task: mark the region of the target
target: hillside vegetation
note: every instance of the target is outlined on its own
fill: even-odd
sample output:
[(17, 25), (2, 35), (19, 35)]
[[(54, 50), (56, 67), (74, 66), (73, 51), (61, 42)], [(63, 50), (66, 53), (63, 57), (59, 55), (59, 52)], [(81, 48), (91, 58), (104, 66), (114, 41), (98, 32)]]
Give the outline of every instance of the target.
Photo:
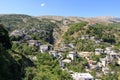
[[(16, 15), (12, 14), (10, 15), (1, 15), (0, 18), (0, 22), (7, 28), (9, 32), (11, 32), (15, 30), (20, 30), (29, 31), (28, 35), (29, 35), (33, 36), (31, 37), (37, 40), (39, 40), (37, 39), (45, 41), (49, 43), (54, 43), (53, 38), (53, 32), (54, 28), (58, 28), (55, 26), (57, 25), (51, 22), (49, 21), (51, 20), (45, 19), (40, 20), (34, 17), (33, 17), (26, 15)], [(39, 30), (39, 32), (35, 34), (35, 33), (32, 32), (35, 31), (36, 31)]]
[[(116, 45), (117, 47), (119, 44), (120, 38), (119, 34), (120, 36), (120, 24), (118, 23), (112, 23), (107, 25), (103, 24), (99, 24), (99, 23), (92, 25), (88, 25), (88, 23), (86, 22), (82, 22), (80, 23), (76, 23), (70, 26), (70, 27), (64, 34), (62, 37), (63, 37), (63, 42), (67, 44), (72, 43), (70, 42), (75, 43), (76, 47), (79, 51), (86, 51), (84, 50), (90, 51), (94, 51), (95, 48), (99, 47), (103, 48), (112, 44), (112, 45)], [(101, 45), (98, 45), (95, 41), (90, 39), (91, 38), (94, 37), (95, 40), (101, 40), (99, 41), (103, 40), (102, 41)], [(84, 37), (86, 36), (89, 38), (87, 39), (82, 39), (80, 38)], [(84, 45), (85, 44), (87, 45)]]
[[(95, 54), (95, 49), (98, 48), (102, 50), (104, 50), (108, 47), (112, 48), (114, 52), (115, 50), (118, 55), (120, 51), (120, 26), (119, 19), (114, 17), (99, 17), (93, 18), (73, 17), (51, 16), (46, 16), (36, 17), (25, 15), (12, 14), (8, 15), (0, 15), (0, 66), (0, 80), (73, 80), (70, 74), (71, 71), (80, 72), (87, 72), (86, 69), (89, 69), (91, 74), (96, 78), (101, 78), (99, 79), (108, 80), (111, 76), (111, 80), (119, 78), (119, 74), (120, 66), (117, 62), (118, 59), (113, 57), (112, 65), (111, 63), (107, 63), (107, 64), (108, 65), (104, 67), (111, 68), (109, 69), (115, 73), (113, 74), (104, 74), (101, 69), (101, 68), (105, 68), (103, 67), (98, 67), (94, 69), (92, 69), (88, 68), (92, 65), (95, 66), (103, 62), (100, 62), (100, 59), (109, 56), (109, 55), (105, 53), (98, 55)], [(89, 57), (86, 59), (87, 58), (78, 54), (82, 52), (86, 52), (90, 53)], [(74, 58), (70, 58), (69, 54), (74, 54), (75, 53)], [(96, 75), (98, 71), (102, 75), (100, 76), (96, 76)], [(71, 62), (66, 63), (62, 61), (64, 60), (68, 60)], [(92, 64), (91, 61), (95, 61)]]

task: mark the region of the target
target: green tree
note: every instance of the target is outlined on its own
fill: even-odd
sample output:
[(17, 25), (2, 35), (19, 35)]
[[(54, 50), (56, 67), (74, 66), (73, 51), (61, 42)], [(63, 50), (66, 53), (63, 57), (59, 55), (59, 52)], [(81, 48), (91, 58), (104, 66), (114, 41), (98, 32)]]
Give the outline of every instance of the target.
[(12, 47), (10, 40), (9, 39), (9, 35), (6, 29), (4, 29), (3, 25), (0, 24), (0, 66), (1, 64), (0, 69), (0, 80), (21, 80), (22, 76), (21, 75), (21, 69), (19, 63), (13, 58), (9, 52), (10, 50), (8, 49), (11, 49), (11, 45)]
[(115, 40), (115, 36), (111, 34), (105, 34), (102, 36), (102, 40), (105, 42), (112, 43), (110, 44), (117, 42)]

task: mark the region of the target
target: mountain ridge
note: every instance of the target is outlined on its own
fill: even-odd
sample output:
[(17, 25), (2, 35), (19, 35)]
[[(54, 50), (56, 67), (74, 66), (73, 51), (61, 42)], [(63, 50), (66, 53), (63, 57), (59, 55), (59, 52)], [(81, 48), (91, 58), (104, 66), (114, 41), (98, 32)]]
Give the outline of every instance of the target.
[(44, 16), (46, 15), (42, 16), (31, 16), (24, 14), (0, 14), (0, 22), (8, 28), (8, 30), (14, 31), (12, 30), (16, 29), (31, 28), (36, 27), (40, 25), (44, 25), (45, 26), (44, 24), (48, 23), (48, 24), (53, 26), (54, 25), (53, 31), (52, 35), (53, 34), (55, 40), (55, 44), (57, 41), (58, 43), (60, 39), (61, 41), (62, 34), (64, 34), (67, 30), (71, 24), (83, 22), (84, 20), (84, 22), (88, 22), (88, 25), (92, 25), (98, 23), (106, 24), (115, 22), (119, 22), (120, 18), (118, 17), (111, 16), (107, 16), (91, 17), (87, 17), (89, 18), (84, 17), (68, 16), (69, 17), (65, 16), (58, 16), (50, 15)]
[(18, 14), (12, 13), (14, 14), (0, 14), (0, 16), (3, 16), (10, 15), (8, 16), (12, 15), (16, 16), (20, 15), (24, 16), (22, 15), (34, 17), (36, 18), (40, 18), (38, 17), (43, 18), (53, 18), (51, 17), (55, 18), (53, 17), (66, 18), (84, 18), (91, 19), (95, 18), (102, 19), (103, 17), (103, 19), (116, 18), (120, 18), (120, 17), (114, 16), (92, 16), (88, 17), (76, 16), (66, 16), (52, 15), (45, 15), (35, 16), (24, 14)]

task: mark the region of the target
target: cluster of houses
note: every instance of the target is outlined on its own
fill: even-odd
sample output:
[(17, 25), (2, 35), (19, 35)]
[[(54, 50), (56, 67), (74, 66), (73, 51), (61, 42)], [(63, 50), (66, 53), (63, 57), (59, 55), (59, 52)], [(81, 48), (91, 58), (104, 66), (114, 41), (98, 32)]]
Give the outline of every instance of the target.
[(80, 39), (85, 40), (83, 39), (89, 40), (87, 39), (94, 41), (95, 41), (96, 44), (98, 44), (102, 42), (102, 40), (100, 39), (95, 38), (95, 36), (85, 35), (81, 35)]
[(52, 50), (52, 46), (47, 44), (43, 44), (40, 42), (36, 40), (29, 40), (28, 42), (27, 40), (28, 46), (32, 46), (37, 47), (39, 52), (44, 53), (48, 53), (51, 48)]
[[(73, 50), (71, 49), (73, 51), (68, 51), (67, 55), (66, 56), (67, 58), (66, 59), (62, 59), (60, 62), (61, 67), (63, 68), (65, 67), (64, 63), (69, 63), (69, 64), (73, 61), (74, 61), (77, 56), (80, 56), (86, 59), (88, 64), (85, 68), (87, 69), (85, 70), (89, 73), (86, 73), (86, 74), (90, 74), (89, 72), (91, 72), (91, 70), (96, 70), (101, 69), (101, 72), (103, 73), (97, 73), (97, 72), (95, 73), (99, 75), (95, 75), (99, 77), (103, 74), (105, 75), (111, 72), (112, 73), (114, 73), (114, 71), (111, 71), (111, 70), (108, 66), (110, 63), (111, 65), (115, 58), (116, 60), (117, 58), (117, 64), (120, 65), (120, 53), (114, 50), (113, 47), (106, 47), (105, 49), (97, 48), (93, 51), (95, 52), (78, 52), (74, 50), (74, 48), (75, 47), (70, 47), (73, 48)], [(74, 79), (74, 80), (89, 80), (89, 77), (87, 76), (89, 75), (86, 75), (86, 76), (88, 79), (86, 79), (84, 76), (84, 78), (85, 79), (81, 79), (82, 76), (83, 78), (83, 76), (81, 75), (85, 73), (76, 73), (77, 74), (73, 74), (72, 76)], [(96, 61), (91, 58), (94, 54), (95, 55), (99, 56), (103, 54), (105, 54), (105, 57), (101, 58), (99, 58), (99, 61)], [(67, 49), (67, 47), (63, 48), (65, 47), (62, 47), (62, 50)], [(94, 78), (91, 78), (90, 80), (94, 80)], [(80, 77), (80, 79), (78, 79), (79, 77)]]
[[(57, 59), (58, 59), (60, 67), (63, 69), (66, 67), (65, 64), (65, 63), (69, 63), (69, 64), (73, 61), (74, 61), (77, 56), (80, 56), (86, 59), (88, 64), (85, 68), (87, 69), (85, 70), (89, 72), (87, 73), (80, 73), (74, 72), (70, 75), (72, 76), (74, 80), (94, 80), (94, 77), (89, 73), (91, 69), (94, 69), (95, 70), (99, 68), (102, 68), (102, 72), (105, 74), (109, 73), (110, 69), (106, 66), (110, 63), (112, 63), (113, 59), (117, 59), (118, 60), (117, 62), (120, 66), (120, 53), (115, 51), (112, 47), (106, 47), (105, 50), (100, 48), (96, 48), (94, 52), (77, 52), (75, 49), (75, 45), (76, 44), (72, 43), (65, 45), (67, 44), (61, 44), (61, 47), (58, 49), (56, 51), (52, 45), (44, 44), (42, 44), (42, 43), (36, 40), (32, 40), (30, 36), (26, 34), (26, 31), (22, 30), (16, 30), (12, 32), (11, 35), (17, 36), (21, 36), (25, 39), (27, 44), (29, 45), (27, 46), (33, 46), (37, 47), (38, 51), (42, 53), (47, 53), (51, 55)], [(96, 43), (100, 43), (102, 41), (100, 40), (96, 40), (94, 36), (90, 37), (88, 36), (90, 35), (85, 35), (81, 36), (81, 39), (90, 39), (96, 41)], [(99, 61), (96, 61), (92, 60), (91, 56), (96, 55), (102, 55), (100, 54), (106, 54), (106, 55), (104, 58), (100, 58)], [(34, 56), (27, 56), (32, 60), (36, 60), (38, 59)], [(63, 58), (63, 55), (65, 51), (67, 51), (66, 58)], [(40, 32), (38, 31), (33, 29), (30, 31), (35, 32)]]
[(91, 55), (94, 53), (88, 52), (82, 52), (86, 54), (82, 54), (84, 58), (85, 56), (86, 60), (87, 58), (88, 64), (86, 71), (90, 71), (92, 69), (97, 70), (95, 69), (101, 68), (104, 75), (105, 73), (105, 75), (109, 73), (109, 72), (113, 72), (115, 71), (110, 71), (110, 68), (108, 66), (111, 62), (111, 65), (115, 58), (116, 60), (117, 58), (117, 64), (120, 65), (120, 53), (115, 51), (115, 50), (112, 49), (112, 47), (106, 47), (106, 49), (105, 50), (100, 48), (95, 49), (94, 55), (95, 54), (96, 55), (105, 54), (107, 55), (103, 58), (100, 58), (99, 61), (95, 61), (91, 59)]
[(10, 35), (13, 36), (18, 36), (23, 37), (25, 32), (25, 30), (14, 30), (13, 33), (12, 31)]
[[(12, 32), (11, 32), (10, 36), (18, 36), (22, 37), (22, 41), (23, 41), (27, 43), (29, 47), (30, 46), (34, 46), (38, 48), (38, 51), (42, 52), (40, 53), (48, 52), (48, 49), (49, 51), (52, 46), (45, 44), (44, 45), (40, 42), (37, 40), (33, 40), (29, 34), (27, 33), (37, 33), (41, 32), (41, 30), (37, 30), (33, 28), (31, 29), (30, 29), (27, 31), (23, 29), (19, 30), (15, 30)], [(20, 43), (21, 41), (12, 41), (15, 42)], [(43, 32), (44, 32), (44, 31), (43, 30)], [(39, 37), (39, 36), (38, 35), (38, 37)]]
[[(75, 51), (74, 46), (75, 45), (71, 43), (67, 45), (70, 49), (71, 47), (70, 51), (67, 52), (66, 57), (67, 58), (63, 58), (64, 51), (66, 51), (67, 47), (64, 48), (63, 46), (61, 50), (61, 47), (59, 50), (55, 50), (48, 47), (50, 46), (46, 45), (42, 45), (39, 47), (39, 51), (42, 53), (46, 53), (45, 52), (50, 54), (51, 55), (52, 55), (56, 58), (58, 59), (60, 67), (63, 69), (65, 69), (66, 68), (65, 63), (68, 63), (69, 64), (74, 61), (77, 56), (79, 56), (84, 57), (87, 61), (88, 65), (85, 67), (87, 72), (89, 73), (75, 73), (70, 76), (72, 76), (74, 80), (94, 80), (94, 79), (90, 74), (89, 72), (92, 70), (96, 70), (100, 68), (103, 70), (101, 70), (105, 75), (108, 74), (110, 71), (110, 69), (107, 65), (110, 63), (112, 63), (113, 59), (118, 59), (118, 63), (120, 66), (120, 53), (118, 53), (111, 48), (113, 47), (106, 47), (106, 49), (105, 50), (100, 48), (96, 48), (95, 51), (96, 52), (79, 52)], [(91, 56), (94, 55), (102, 55), (100, 54), (105, 54), (107, 55), (103, 58), (100, 58), (99, 62), (97, 61), (92, 60)], [(28, 45), (34, 45), (36, 44), (31, 44), (31, 43)], [(100, 75), (101, 74), (97, 75), (100, 76)], [(35, 41), (34, 43), (36, 43)]]
[[(47, 35), (47, 31), (38, 29), (36, 28), (31, 28), (33, 29), (24, 30), (26, 29), (16, 30), (12, 31), (10, 34), (10, 36), (18, 36), (22, 38), (22, 40), (27, 41), (27, 40), (31, 40), (32, 39), (31, 34), (35, 34), (34, 35), (41, 33), (43, 37), (46, 33)], [(38, 37), (39, 37), (39, 36), (38, 35)]]

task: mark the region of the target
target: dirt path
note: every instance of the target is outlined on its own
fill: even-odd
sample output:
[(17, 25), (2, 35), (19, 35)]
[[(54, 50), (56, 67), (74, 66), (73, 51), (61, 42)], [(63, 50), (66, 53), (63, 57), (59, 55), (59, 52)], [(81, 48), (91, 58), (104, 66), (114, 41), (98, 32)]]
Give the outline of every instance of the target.
[(60, 48), (57, 46), (59, 46), (59, 42), (60, 44), (63, 39), (62, 37), (66, 31), (67, 31), (69, 27), (67, 26), (62, 26), (61, 31), (62, 29), (62, 33), (59, 39), (55, 42), (54, 47), (56, 49)]

